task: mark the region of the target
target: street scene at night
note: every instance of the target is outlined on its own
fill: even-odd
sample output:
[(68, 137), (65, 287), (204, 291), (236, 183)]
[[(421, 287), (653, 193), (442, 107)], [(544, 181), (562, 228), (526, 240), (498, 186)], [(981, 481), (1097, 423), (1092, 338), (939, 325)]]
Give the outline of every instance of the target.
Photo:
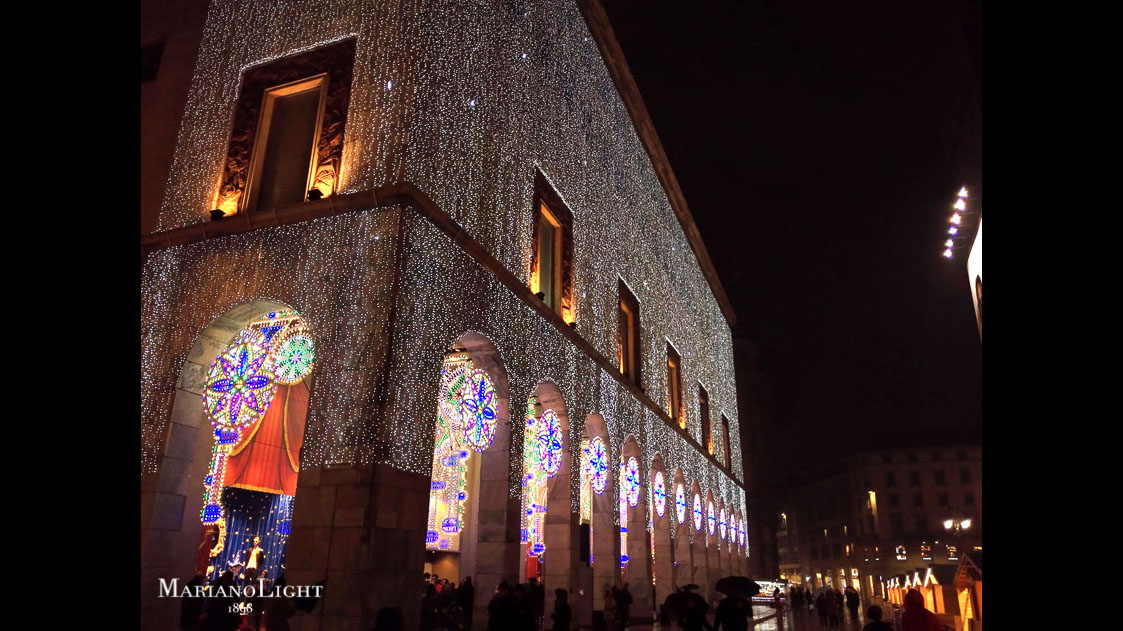
[(817, 0), (701, 0), (684, 3), (613, 0), (141, 0), (140, 629), (195, 631), (618, 631), (635, 630), (980, 631), (982, 627), (982, 15), (981, 0), (834, 3)]

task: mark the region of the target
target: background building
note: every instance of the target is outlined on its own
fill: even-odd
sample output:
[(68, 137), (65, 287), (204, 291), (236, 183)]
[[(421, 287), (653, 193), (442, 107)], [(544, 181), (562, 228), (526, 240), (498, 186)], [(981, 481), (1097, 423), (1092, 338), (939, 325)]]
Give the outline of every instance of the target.
[(861, 452), (850, 459), (844, 470), (802, 487), (781, 502), (778, 533), (780, 574), (794, 583), (810, 583), (811, 587), (853, 585), (867, 599), (874, 595), (885, 597), (883, 581), (933, 565), (957, 565), (964, 551), (982, 551), (981, 447), (976, 446), (934, 447)]
[[(166, 23), (149, 44), (165, 39), (143, 112), (182, 115), (159, 197), (142, 195), (141, 593), (144, 628), (170, 629), (179, 611), (179, 599), (157, 597), (158, 578), (187, 580), (196, 570), (216, 573), (233, 560), (263, 559), (257, 568), (301, 586), (328, 580), (324, 598), (292, 621), (295, 629), (368, 629), (380, 607), (397, 604), (416, 626), (423, 570), (476, 582), (476, 626), (486, 624), (486, 604), (499, 582), (542, 578), (551, 609), (554, 587), (569, 588), (577, 624), (591, 623), (608, 585), (630, 582), (636, 618), (648, 617), (674, 586), (694, 582), (710, 591), (718, 577), (747, 571), (747, 509), (730, 329), (734, 317), (600, 4), (594, 1), (529, 3), (260, 2), (215, 0), (200, 29)], [(152, 94), (156, 86), (173, 85), (198, 36), (197, 55), (181, 107), (176, 93)], [(156, 163), (145, 181), (162, 180)]]

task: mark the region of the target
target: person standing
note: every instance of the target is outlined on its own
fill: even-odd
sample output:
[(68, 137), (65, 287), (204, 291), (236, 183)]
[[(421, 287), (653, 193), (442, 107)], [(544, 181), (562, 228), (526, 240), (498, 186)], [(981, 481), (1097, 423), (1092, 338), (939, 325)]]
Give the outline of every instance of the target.
[(617, 606), (619, 617), (619, 627), (620, 631), (624, 631), (627, 627), (630, 621), (630, 607), (633, 602), (633, 598), (628, 588), (628, 584), (626, 581), (618, 594), (617, 601)]
[(904, 599), (905, 610), (901, 617), (901, 631), (941, 631), (941, 626), (938, 621), (936, 615), (926, 609), (923, 596), (917, 589), (910, 589)]
[(728, 593), (725, 598), (720, 601), (714, 616), (715, 621), (713, 627), (714, 631), (747, 631), (749, 623), (753, 616), (752, 606), (750, 601), (740, 596)]
[(867, 617), (872, 621), (863, 627), (863, 631), (892, 631), (892, 626), (881, 621), (882, 615), (882, 608), (876, 605), (871, 605), (867, 611)]
[(606, 631), (615, 631), (617, 622), (617, 608), (615, 595), (616, 589), (614, 585), (611, 589), (606, 589), (604, 599), (604, 619)]
[(860, 605), (860, 597), (857, 591), (851, 586), (847, 586), (845, 596), (846, 605), (849, 610), (851, 619), (854, 621), (858, 621), (858, 613)]
[(474, 597), (475, 589), (470, 576), (465, 578), (457, 592), (457, 599), (461, 612), (462, 623), (465, 630), (471, 630), (474, 614)]
[(555, 590), (556, 600), (554, 612), (550, 615), (553, 620), (553, 631), (569, 631), (572, 617), (572, 611), (567, 601), (568, 597), (568, 593), (566, 589), (559, 588)]
[(820, 620), (820, 628), (824, 630), (827, 626), (828, 620), (828, 592), (826, 588), (823, 588), (815, 600), (814, 607)]

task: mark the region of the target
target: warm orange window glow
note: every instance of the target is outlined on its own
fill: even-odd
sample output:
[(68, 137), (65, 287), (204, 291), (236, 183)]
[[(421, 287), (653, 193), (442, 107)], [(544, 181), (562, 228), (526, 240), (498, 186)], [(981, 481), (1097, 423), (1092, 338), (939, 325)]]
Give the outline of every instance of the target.
[(682, 408), (681, 385), (681, 358), (672, 346), (668, 342), (667, 347), (667, 376), (668, 412), (672, 419), (678, 423), (680, 428), (685, 429), (686, 425), (685, 415)]
[(710, 414), (708, 394), (703, 386), (699, 383), (699, 405), (702, 440), (709, 453), (713, 454), (712, 439), (710, 428)]
[(618, 286), (619, 296), (619, 338), (620, 370), (623, 375), (636, 385), (640, 386), (640, 342), (639, 338), (640, 330), (639, 325), (638, 301), (621, 279)]

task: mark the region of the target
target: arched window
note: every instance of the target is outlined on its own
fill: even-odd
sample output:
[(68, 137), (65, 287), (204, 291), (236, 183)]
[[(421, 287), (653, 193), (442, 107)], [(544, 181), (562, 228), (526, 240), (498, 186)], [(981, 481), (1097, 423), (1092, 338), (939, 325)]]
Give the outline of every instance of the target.
[(558, 472), (564, 447), (561, 423), (554, 409), (543, 409), (537, 398), (532, 396), (529, 401), (524, 433), (522, 486), (523, 490), (521, 541), (525, 544), (527, 556), (527, 578), (538, 577), (538, 564), (546, 549), (545, 532), (545, 523), (547, 508), (548, 480)]
[(486, 372), (475, 367), (466, 352), (453, 352), (446, 356), (442, 369), (439, 390), (426, 540), (426, 550), (449, 552), (459, 552), (461, 535), (466, 527), (465, 513), (470, 476), (480, 465), (472, 453), (485, 451), (495, 438), (497, 398), (494, 385)]
[(316, 352), (310, 328), (296, 311), (271, 311), (250, 322), (215, 359), (208, 373), (203, 392), (203, 408), (214, 429), (215, 442), (204, 483), (203, 530), (195, 570), (214, 576), (234, 562), (244, 565), (243, 576), (251, 580), (264, 573), (274, 578), (280, 574), (286, 551), (297, 484), (300, 454), (310, 395), (310, 383)]

